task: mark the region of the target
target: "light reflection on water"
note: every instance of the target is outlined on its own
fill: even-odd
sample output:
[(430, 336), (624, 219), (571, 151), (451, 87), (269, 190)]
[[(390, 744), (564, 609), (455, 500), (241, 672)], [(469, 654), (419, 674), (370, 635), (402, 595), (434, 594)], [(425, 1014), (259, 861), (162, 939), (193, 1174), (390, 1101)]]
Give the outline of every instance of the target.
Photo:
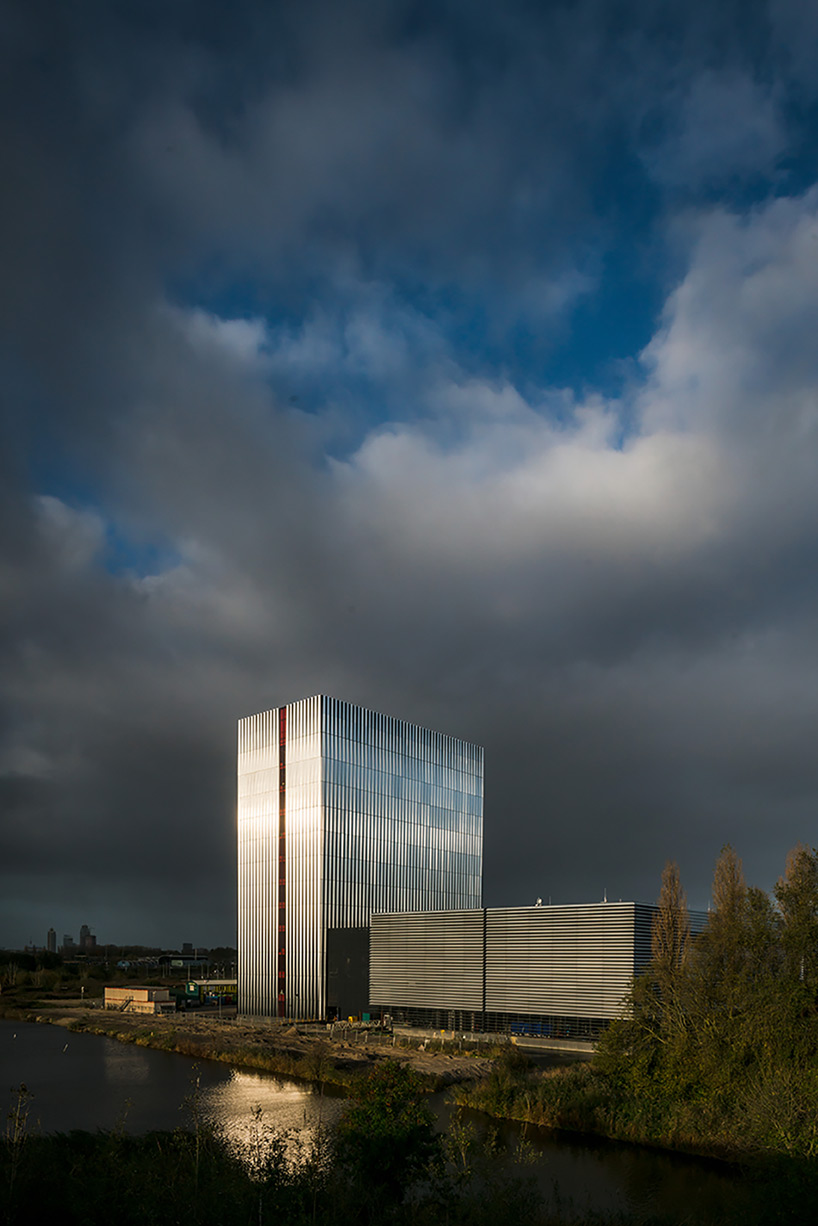
[(13, 1088), (25, 1083), (29, 1094), (28, 1129), (42, 1133), (118, 1128), (133, 1134), (192, 1126), (195, 1098), (200, 1116), (221, 1127), (228, 1134), (238, 1134), (242, 1124), (249, 1127), (254, 1107), (261, 1106), (263, 1123), (281, 1131), (302, 1131), (309, 1139), (319, 1127), (336, 1119), (343, 1101), (328, 1094), (320, 1095), (310, 1085), (283, 1081), (268, 1074), (234, 1070), (222, 1063), (144, 1048), (93, 1035), (70, 1032), (58, 1027), (0, 1019), (0, 1121), (14, 1100)]
[(200, 1088), (199, 1093), (201, 1111), (205, 1119), (211, 1121), (238, 1152), (243, 1153), (261, 1129), (270, 1129), (283, 1138), (286, 1155), (296, 1161), (308, 1153), (312, 1145), (320, 1142), (320, 1134), (337, 1120), (343, 1108), (343, 1099), (318, 1092), (306, 1085), (281, 1081), (271, 1076), (240, 1070), (231, 1070), (226, 1080)]
[[(240, 1152), (252, 1145), (253, 1128), (269, 1128), (285, 1138), (285, 1153), (297, 1157), (317, 1138), (320, 1128), (331, 1126), (343, 1109), (344, 1099), (330, 1092), (320, 1095), (311, 1086), (193, 1058), (128, 1045), (91, 1035), (70, 1033), (55, 1027), (0, 1020), (0, 1120), (10, 1105), (9, 1089), (24, 1082), (32, 1094), (29, 1129), (45, 1133), (75, 1129), (122, 1128), (131, 1134), (194, 1125), (192, 1098), (201, 1116), (218, 1124)], [(739, 1221), (745, 1226), (763, 1221), (753, 1203), (753, 1190), (730, 1168), (658, 1152), (494, 1121), (467, 1111), (464, 1116), (479, 1132), (496, 1131), (503, 1145), (514, 1152), (522, 1135), (536, 1152), (538, 1160), (518, 1172), (534, 1179), (549, 1206), (569, 1203), (580, 1213), (626, 1212), (631, 1220), (646, 1220), (653, 1212), (665, 1213), (671, 1221), (689, 1221), (701, 1226), (714, 1222)], [(441, 1127), (448, 1127), (450, 1109), (437, 1094), (432, 1100)], [(253, 1112), (258, 1106), (262, 1112), (255, 1126)]]

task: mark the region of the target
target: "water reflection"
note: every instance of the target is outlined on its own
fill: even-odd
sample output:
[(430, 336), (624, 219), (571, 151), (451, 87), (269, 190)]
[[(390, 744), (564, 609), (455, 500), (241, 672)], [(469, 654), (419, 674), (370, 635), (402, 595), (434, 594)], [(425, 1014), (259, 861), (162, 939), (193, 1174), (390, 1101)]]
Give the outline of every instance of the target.
[(260, 1105), (265, 1123), (281, 1130), (305, 1130), (310, 1137), (316, 1128), (337, 1118), (340, 1107), (338, 1099), (319, 1095), (310, 1086), (282, 1081), (270, 1075), (233, 1070), (223, 1064), (125, 1044), (98, 1036), (68, 1032), (61, 1028), (0, 1019), (0, 1117), (4, 1117), (12, 1099), (11, 1088), (25, 1083), (31, 1096), (28, 1127), (41, 1133), (119, 1128), (132, 1134), (191, 1126), (191, 1098), (197, 1098), (199, 1115), (233, 1133), (250, 1122), (253, 1108)]
[(756, 1205), (757, 1189), (743, 1180), (739, 1170), (729, 1164), (655, 1150), (577, 1134), (563, 1133), (535, 1126), (492, 1120), (480, 1113), (461, 1109), (460, 1118), (470, 1123), (482, 1136), (494, 1131), (510, 1159), (525, 1149), (534, 1160), (518, 1166), (518, 1173), (533, 1180), (548, 1209), (569, 1211), (580, 1216), (615, 1212), (629, 1221), (663, 1220), (696, 1222), (696, 1226), (709, 1226), (738, 1221), (750, 1226), (768, 1221)]
[[(122, 1044), (92, 1035), (70, 1034), (60, 1028), (0, 1020), (0, 1115), (10, 1106), (9, 1088), (24, 1081), (33, 1095), (29, 1127), (42, 1132), (121, 1127), (132, 1133), (191, 1126), (191, 1097), (201, 1117), (216, 1122), (239, 1150), (251, 1143), (254, 1108), (261, 1108), (260, 1124), (290, 1138), (286, 1152), (296, 1154), (339, 1117), (344, 1099), (332, 1093), (318, 1094), (311, 1086), (280, 1080), (268, 1074), (230, 1069), (227, 1065)], [(572, 1206), (578, 1214), (621, 1212), (630, 1220), (644, 1220), (657, 1213), (671, 1221), (690, 1220), (701, 1226), (714, 1222), (741, 1221), (746, 1226), (766, 1220), (754, 1200), (755, 1191), (730, 1167), (618, 1144), (492, 1121), (476, 1112), (464, 1115), (480, 1130), (495, 1129), (511, 1154), (519, 1148), (521, 1134), (538, 1155), (538, 1161), (519, 1169), (523, 1177), (533, 1177), (549, 1208)], [(448, 1127), (450, 1109), (438, 1095), (433, 1100), (441, 1127)]]
[(343, 1099), (313, 1090), (311, 1086), (281, 1081), (271, 1076), (242, 1070), (231, 1070), (227, 1079), (199, 1088), (199, 1104), (204, 1118), (212, 1122), (238, 1152), (245, 1152), (251, 1137), (255, 1139), (260, 1127), (273, 1130), (285, 1138), (285, 1151), (290, 1158), (297, 1159), (309, 1151), (310, 1146), (319, 1141), (320, 1133), (336, 1121), (343, 1107)]

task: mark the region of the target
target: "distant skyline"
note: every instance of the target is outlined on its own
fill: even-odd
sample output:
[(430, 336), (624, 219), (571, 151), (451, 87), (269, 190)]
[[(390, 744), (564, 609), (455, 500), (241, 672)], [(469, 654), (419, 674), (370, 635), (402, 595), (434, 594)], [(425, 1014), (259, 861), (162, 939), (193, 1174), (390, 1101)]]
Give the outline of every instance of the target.
[(485, 746), (485, 898), (489, 905), (656, 898), (664, 860), (676, 858), (691, 906), (706, 908), (718, 849), (732, 842), (752, 883), (771, 890), (795, 842), (816, 843), (818, 686), (818, 8), (789, 0), (470, 4), (308, 0), (296, 6), (250, 0), (60, 4), (11, 0), (0, 11), (3, 177), (0, 193), (0, 414), (0, 946), (14, 947), (88, 922), (110, 942), (235, 944), (235, 732), (239, 717), (322, 692)]

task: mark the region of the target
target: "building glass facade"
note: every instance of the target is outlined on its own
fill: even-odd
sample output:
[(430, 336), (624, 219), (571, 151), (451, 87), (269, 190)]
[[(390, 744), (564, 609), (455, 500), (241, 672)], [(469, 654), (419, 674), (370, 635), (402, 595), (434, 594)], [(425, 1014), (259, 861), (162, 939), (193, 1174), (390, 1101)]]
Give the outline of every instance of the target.
[(374, 912), (481, 908), (482, 904), (483, 750), (476, 745), (325, 696), (317, 696), (238, 721), (239, 1012), (245, 1016), (324, 1017), (327, 1009), (327, 930), (365, 928)]

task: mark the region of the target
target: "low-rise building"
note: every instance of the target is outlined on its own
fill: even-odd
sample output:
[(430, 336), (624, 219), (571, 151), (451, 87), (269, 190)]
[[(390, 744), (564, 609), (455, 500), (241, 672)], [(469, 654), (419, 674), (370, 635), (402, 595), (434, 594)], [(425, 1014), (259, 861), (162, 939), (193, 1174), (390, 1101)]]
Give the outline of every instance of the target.
[(186, 985), (185, 996), (186, 1002), (191, 1005), (226, 1005), (235, 1006), (237, 998), (237, 979), (189, 980)]
[(139, 987), (128, 986), (124, 987), (104, 987), (104, 1004), (106, 1009), (132, 1013), (157, 1014), (175, 1012), (177, 1003), (172, 999), (168, 988), (155, 986)]
[[(595, 1037), (614, 1019), (626, 1015), (633, 978), (645, 968), (651, 956), (651, 930), (657, 907), (634, 902), (541, 906), (375, 914), (371, 919), (369, 1000), (373, 1011), (387, 1013), (397, 1022), (456, 1030), (478, 1030), (547, 1037)], [(707, 917), (694, 911), (689, 914), (692, 932), (701, 931)]]

